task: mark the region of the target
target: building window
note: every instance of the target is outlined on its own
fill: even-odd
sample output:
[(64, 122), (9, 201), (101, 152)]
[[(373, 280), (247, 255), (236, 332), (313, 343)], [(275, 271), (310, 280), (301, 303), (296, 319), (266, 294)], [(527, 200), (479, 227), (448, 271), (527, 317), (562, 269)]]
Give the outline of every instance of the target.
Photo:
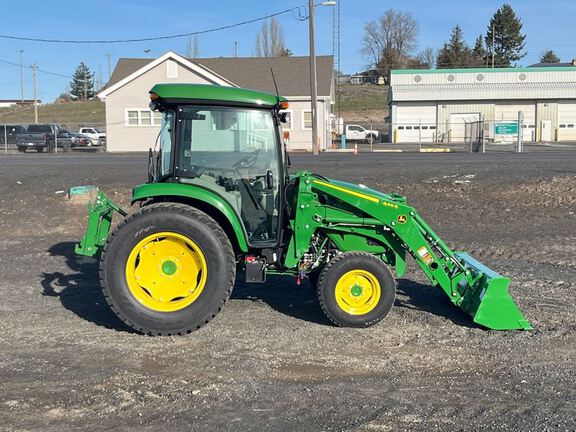
[(153, 112), (147, 109), (130, 109), (126, 111), (126, 126), (160, 126), (162, 118), (162, 114), (158, 112)]
[(284, 113), (286, 113), (286, 123), (282, 123), (281, 126), (283, 131), (290, 131), (292, 130), (293, 114), (292, 110), (282, 110), (279, 112)]
[(138, 111), (134, 111), (130, 110), (131, 111), (127, 111), (127, 119), (126, 124), (129, 126), (137, 126), (138, 124)]
[(304, 130), (308, 130), (312, 129), (312, 111), (310, 110), (302, 110), (302, 115), (303, 113), (302, 120), (302, 129)]
[(168, 60), (166, 64), (167, 68), (167, 78), (178, 78), (178, 65), (175, 61), (169, 60)]

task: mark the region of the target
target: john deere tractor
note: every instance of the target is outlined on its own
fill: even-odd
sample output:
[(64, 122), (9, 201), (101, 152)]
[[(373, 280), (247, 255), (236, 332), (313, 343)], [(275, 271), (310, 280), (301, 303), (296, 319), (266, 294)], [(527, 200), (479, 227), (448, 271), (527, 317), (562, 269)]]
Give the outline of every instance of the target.
[[(99, 257), (102, 289), (109, 306), (123, 321), (140, 332), (152, 335), (184, 334), (195, 330), (207, 323), (218, 313), (231, 294), (239, 268), (247, 283), (264, 283), (268, 274), (293, 276), (299, 281), (308, 278), (316, 290), (320, 306), (329, 319), (338, 326), (367, 327), (382, 321), (392, 307), (395, 296), (395, 278), (404, 275), (407, 255), (411, 255), (433, 285), (444, 291), (451, 302), (468, 313), (474, 322), (490, 329), (532, 329), (508, 293), (509, 279), (501, 276), (464, 252), (453, 252), (435, 233), (403, 196), (378, 192), (367, 187), (338, 181), (305, 171), (288, 174), (289, 160), (283, 140), (281, 126), (286, 119), (287, 100), (279, 96), (240, 88), (187, 84), (158, 84), (150, 90), (151, 109), (163, 113), (156, 151), (149, 151), (149, 181), (133, 189), (132, 202), (140, 207), (129, 215), (99, 191), (91, 206), (87, 231), (76, 250), (79, 254)], [(115, 212), (123, 217), (109, 234)]]

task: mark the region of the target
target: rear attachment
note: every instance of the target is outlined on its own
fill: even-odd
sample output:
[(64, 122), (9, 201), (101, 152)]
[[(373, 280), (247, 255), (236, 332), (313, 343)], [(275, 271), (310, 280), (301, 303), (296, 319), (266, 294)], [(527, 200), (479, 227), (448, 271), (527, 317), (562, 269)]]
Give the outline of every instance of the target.
[(108, 197), (102, 192), (98, 191), (93, 204), (88, 202), (89, 214), (88, 224), (84, 235), (80, 243), (76, 245), (75, 252), (80, 255), (90, 256), (94, 256), (100, 253), (107, 240), (111, 225), (114, 211), (118, 212), (125, 217), (127, 213), (108, 199)]

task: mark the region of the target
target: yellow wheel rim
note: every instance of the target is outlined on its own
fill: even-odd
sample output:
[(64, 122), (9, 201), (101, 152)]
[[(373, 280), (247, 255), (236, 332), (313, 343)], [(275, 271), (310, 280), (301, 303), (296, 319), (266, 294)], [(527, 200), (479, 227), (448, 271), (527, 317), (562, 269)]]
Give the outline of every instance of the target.
[(163, 312), (172, 312), (180, 310), (192, 304), (200, 295), (204, 289), (207, 277), (207, 266), (205, 256), (197, 244), (184, 235), (171, 232), (160, 232), (149, 235), (138, 243), (132, 250), (127, 260), (126, 269), (126, 278), (129, 289), (133, 296), (143, 305), (151, 310)]
[(338, 281), (335, 288), (335, 295), (337, 303), (342, 310), (352, 315), (363, 315), (369, 313), (378, 305), (381, 295), (381, 288), (378, 280), (371, 272), (361, 269), (346, 272)]

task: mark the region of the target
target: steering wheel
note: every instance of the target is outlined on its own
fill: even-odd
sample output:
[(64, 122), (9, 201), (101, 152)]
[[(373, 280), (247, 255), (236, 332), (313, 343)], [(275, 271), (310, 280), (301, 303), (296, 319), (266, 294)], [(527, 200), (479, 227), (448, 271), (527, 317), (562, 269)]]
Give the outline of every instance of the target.
[(234, 169), (243, 168), (248, 168), (253, 167), (257, 160), (257, 158), (260, 152), (260, 149), (258, 149), (254, 151), (241, 158), (232, 165)]

